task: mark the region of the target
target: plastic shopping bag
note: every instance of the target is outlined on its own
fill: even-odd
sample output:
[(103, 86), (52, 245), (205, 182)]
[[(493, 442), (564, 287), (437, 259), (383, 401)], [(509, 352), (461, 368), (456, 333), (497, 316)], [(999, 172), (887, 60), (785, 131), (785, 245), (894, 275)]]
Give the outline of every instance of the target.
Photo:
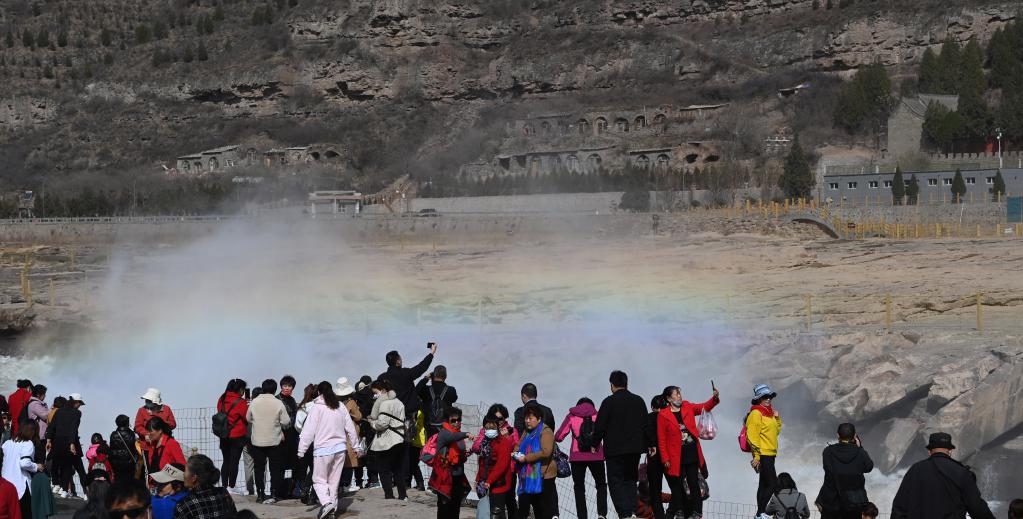
[(704, 411), (698, 418), (697, 429), (699, 438), (702, 440), (713, 440), (716, 436), (718, 430), (716, 422), (711, 411)]

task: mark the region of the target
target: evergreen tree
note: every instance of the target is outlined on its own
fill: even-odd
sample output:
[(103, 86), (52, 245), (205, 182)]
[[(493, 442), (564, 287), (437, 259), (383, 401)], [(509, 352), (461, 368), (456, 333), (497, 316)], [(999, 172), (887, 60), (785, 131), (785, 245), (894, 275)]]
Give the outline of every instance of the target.
[(107, 28), (102, 28), (100, 35), (100, 39), (101, 45), (105, 47), (109, 47), (112, 43), (112, 37), (111, 33)]
[(924, 51), (921, 62), (919, 73), (918, 88), (919, 92), (926, 93), (939, 93), (942, 73), (941, 66), (938, 58), (930, 48)]
[(204, 16), (201, 22), (202, 23), (205, 34), (213, 34), (215, 26), (213, 19), (208, 15)]
[(993, 200), (999, 200), (1001, 196), (1004, 196), (1006, 189), (1006, 185), (1000, 169), (999, 169), (996, 174), (993, 187), (991, 191), (993, 196)]
[(13, 48), (14, 46), (14, 37), (13, 33), (9, 30), (8, 30), (5, 37), (5, 44), (7, 48)]
[(906, 192), (905, 182), (900, 167), (897, 166), (893, 179), (891, 188), (893, 199), (893, 205), (902, 205)]
[(190, 63), (194, 60), (194, 56), (192, 48), (190, 44), (187, 44), (183, 52), (182, 60), (186, 63)]
[(953, 93), (961, 95), (972, 95), (981, 96), (986, 88), (987, 84), (987, 80), (984, 74), (983, 67), (985, 58), (984, 53), (979, 44), (975, 38), (971, 38), (962, 52), (961, 57), (961, 67), (959, 70), (959, 83)]
[(836, 125), (845, 129), (851, 133), (867, 129), (879, 133), (887, 119), (892, 107), (891, 84), (888, 74), (882, 65), (876, 63), (863, 67), (858, 70), (849, 84), (845, 85), (839, 95), (833, 116)]
[(213, 20), (218, 22), (225, 20), (225, 15), (221, 5), (218, 4), (215, 9), (213, 15)]
[(961, 95), (960, 94), (958, 112), (961, 120), (961, 125), (959, 129), (959, 137), (964, 141), (975, 145), (985, 142), (989, 134), (991, 119), (991, 113), (981, 93), (969, 91)]
[(201, 40), (196, 51), (196, 56), (199, 61), (207, 61), (209, 58), (207, 49), (204, 44)]
[(57, 37), (57, 44), (59, 47), (64, 48), (68, 46), (68, 42), (69, 38), (67, 31), (61, 31)]
[(1012, 46), (1010, 31), (1014, 30), (1012, 22), (1004, 29), (997, 29), (988, 44), (987, 55), (991, 67), (990, 80), (990, 85), (996, 88), (1000, 88), (1011, 85), (1007, 80), (1019, 76), (1021, 63), (1016, 51)]
[(779, 186), (788, 198), (809, 198), (816, 183), (816, 177), (811, 169), (810, 158), (803, 150), (799, 142), (798, 135), (793, 141), (790, 151), (785, 159), (783, 173), (779, 179)]
[(963, 177), (959, 168), (957, 168), (955, 174), (951, 188), (952, 198), (954, 203), (961, 203), (967, 190), (964, 178)]
[(153, 38), (156, 40), (162, 40), (168, 37), (168, 31), (166, 26), (160, 21), (156, 21), (153, 26)]
[(909, 184), (906, 188), (907, 202), (908, 205), (916, 205), (918, 201), (919, 192), (920, 188), (918, 180), (914, 172), (911, 177)]
[(962, 63), (961, 50), (957, 42), (947, 37), (942, 46), (938, 59), (940, 68), (939, 71), (938, 91), (933, 93), (946, 94), (953, 94), (958, 91), (960, 82), (960, 74), (957, 72), (961, 70)]
[(949, 149), (961, 133), (962, 123), (961, 117), (957, 112), (949, 111), (945, 106), (932, 101), (927, 108), (922, 129), (925, 142), (929, 147), (937, 148), (944, 151)]
[(22, 34), (22, 41), (23, 47), (28, 48), (34, 48), (35, 44), (35, 39), (31, 32), (26, 27)]

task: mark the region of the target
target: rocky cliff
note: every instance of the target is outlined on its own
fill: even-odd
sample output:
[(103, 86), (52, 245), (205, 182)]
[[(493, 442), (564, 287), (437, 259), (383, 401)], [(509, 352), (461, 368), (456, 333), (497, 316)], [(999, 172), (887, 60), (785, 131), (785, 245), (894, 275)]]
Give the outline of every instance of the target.
[[(952, 4), (925, 0), (892, 6), (860, 1), (842, 9), (826, 9), (823, 2), (796, 0), (579, 1), (523, 0), (383, 0), (169, 1), (97, 0), (79, 8), (69, 2), (13, 3), (0, 22), (7, 36), (0, 65), (7, 87), (0, 108), (0, 131), (4, 130), (13, 173), (23, 179), (52, 172), (159, 163), (185, 153), (261, 135), (286, 145), (304, 144), (292, 129), (308, 125), (333, 127), (331, 140), (352, 140), (363, 134), (374, 135), (370, 148), (401, 138), (416, 160), (447, 153), (465, 132), (496, 119), (506, 120), (530, 111), (574, 107), (700, 103), (712, 100), (754, 104), (818, 73), (842, 72), (877, 59), (899, 73), (911, 72), (925, 47), (937, 45), (946, 35), (961, 40), (986, 36), (1017, 13), (1014, 3), (977, 1)], [(475, 158), (470, 151), (456, 150), (437, 163), (447, 168)], [(397, 173), (387, 160), (354, 167), (385, 176)], [(76, 142), (77, 148), (47, 153), (45, 142)], [(337, 120), (357, 120), (358, 128), (338, 128)], [(262, 122), (236, 125), (232, 121), (255, 117)], [(214, 131), (196, 134), (196, 127)], [(141, 145), (136, 136), (151, 138)]]
[[(921, 331), (898, 333), (833, 332), (815, 335), (767, 339), (760, 344), (774, 344), (752, 351), (751, 365), (771, 366), (764, 375), (772, 381), (790, 409), (802, 404), (817, 411), (806, 420), (817, 424), (818, 432), (826, 437), (834, 434), (835, 425), (846, 421), (855, 423), (878, 468), (886, 474), (920, 460), (927, 434), (938, 431), (950, 432), (957, 447), (956, 456), (994, 476), (985, 482), (989, 492), (999, 495), (1013, 491), (1003, 476), (1013, 472), (1021, 454), (1018, 443), (1009, 443), (1019, 436), (1019, 424), (1023, 422), (1023, 344), (1018, 337), (1006, 337), (996, 333), (986, 336), (923, 326)], [(1012, 456), (991, 456), (1008, 448)]]

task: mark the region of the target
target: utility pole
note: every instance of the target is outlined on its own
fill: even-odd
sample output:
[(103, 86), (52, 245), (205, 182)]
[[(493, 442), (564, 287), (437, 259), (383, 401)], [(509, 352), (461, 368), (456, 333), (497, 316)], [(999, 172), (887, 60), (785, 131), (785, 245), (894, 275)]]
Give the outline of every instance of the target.
[(1002, 146), (1001, 148), (1002, 132), (1002, 128), (996, 128), (995, 130), (998, 143), (998, 151), (999, 169), (1003, 169)]

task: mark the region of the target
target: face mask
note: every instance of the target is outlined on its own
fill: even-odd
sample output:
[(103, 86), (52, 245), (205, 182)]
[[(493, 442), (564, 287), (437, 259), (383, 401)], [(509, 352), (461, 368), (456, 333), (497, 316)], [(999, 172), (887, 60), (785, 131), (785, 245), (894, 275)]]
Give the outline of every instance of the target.
[(672, 405), (675, 407), (681, 407), (682, 405), (682, 400), (674, 400), (673, 402), (672, 400)]
[(374, 393), (373, 396), (374, 399), (378, 399), (383, 394), (381, 393)]
[(153, 411), (157, 409), (159, 406), (155, 403), (147, 400), (144, 406), (147, 410)]
[(495, 429), (489, 429), (484, 432), (485, 437), (489, 439), (493, 439), (497, 437), (499, 433), (499, 431)]

